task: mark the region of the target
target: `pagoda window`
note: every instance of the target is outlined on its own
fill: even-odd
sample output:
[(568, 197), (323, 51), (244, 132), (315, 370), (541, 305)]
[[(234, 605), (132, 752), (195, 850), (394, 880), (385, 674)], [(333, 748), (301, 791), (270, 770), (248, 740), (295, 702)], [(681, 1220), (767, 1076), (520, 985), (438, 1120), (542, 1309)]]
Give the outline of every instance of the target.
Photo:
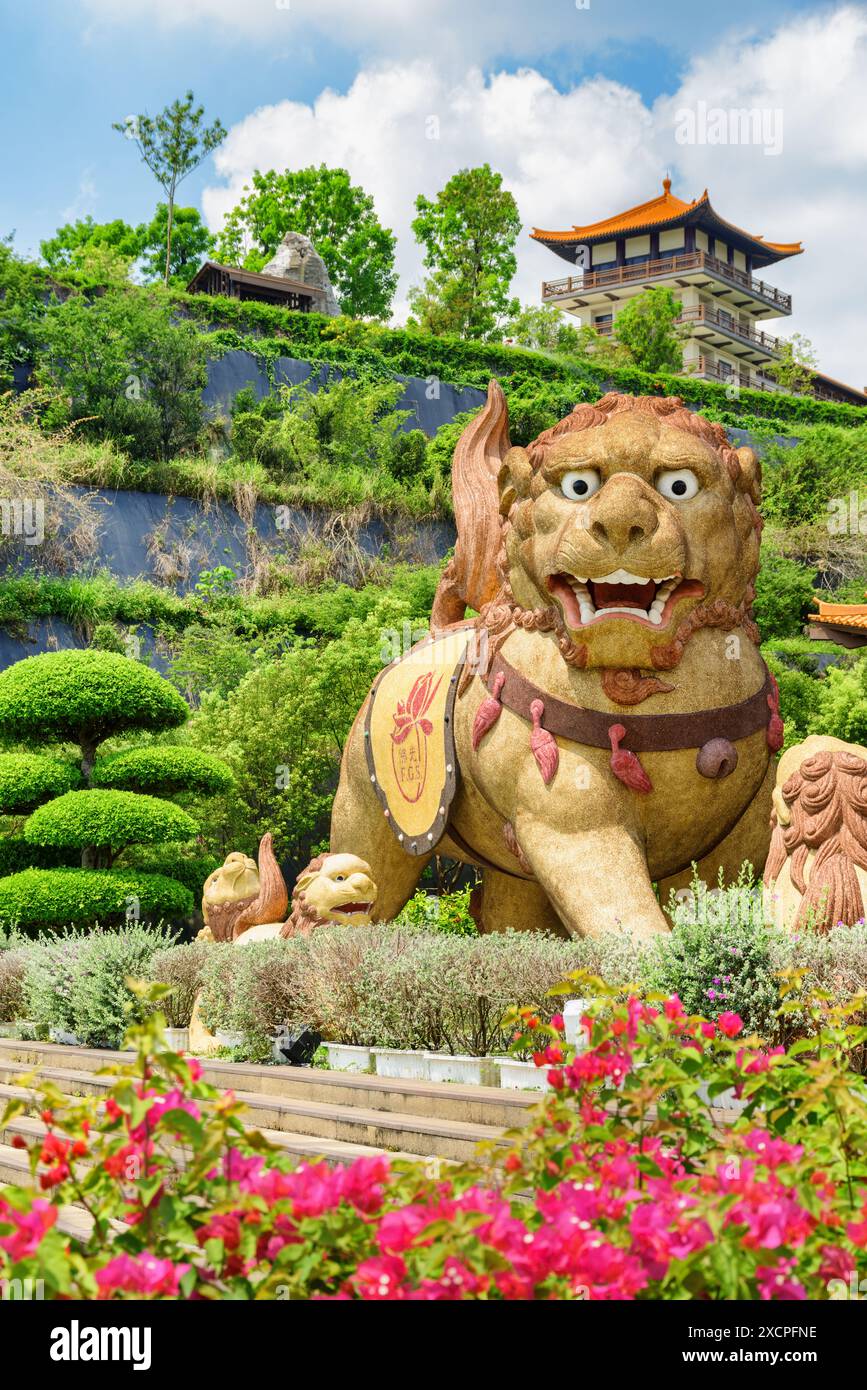
[(624, 251), (624, 264), (632, 264), (649, 259), (650, 255), (650, 234), (625, 238)]
[(695, 246), (697, 251), (709, 252), (709, 239), (707, 234), (699, 228), (695, 229)]
[(661, 231), (659, 235), (659, 257), (673, 256), (683, 252), (685, 242), (684, 229), (680, 227)]
[(746, 258), (743, 252), (738, 250), (734, 250), (733, 255), (733, 265), (738, 269), (744, 272), (747, 270)]
[(593, 269), (603, 269), (615, 264), (616, 260), (616, 241), (611, 241), (597, 244), (592, 247), (592, 265)]
[(717, 237), (714, 244), (714, 254), (716, 259), (724, 263), (728, 263), (728, 246)]

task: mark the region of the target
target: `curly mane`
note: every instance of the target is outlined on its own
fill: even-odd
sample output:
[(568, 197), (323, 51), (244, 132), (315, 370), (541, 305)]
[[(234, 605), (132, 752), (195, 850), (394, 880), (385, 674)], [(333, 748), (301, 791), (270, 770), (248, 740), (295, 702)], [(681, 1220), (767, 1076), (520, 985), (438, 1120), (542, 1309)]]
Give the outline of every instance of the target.
[[(306, 901), (302, 890), (296, 883), (291, 900), (291, 912), (280, 933), (281, 938), (300, 937), (307, 937), (318, 927), (327, 924)], [(324, 853), (312, 859), (298, 880), (312, 873), (319, 873), (330, 854)]]
[[(865, 906), (855, 867), (867, 871), (867, 760), (850, 751), (823, 751), (808, 756), (782, 786), (782, 795), (790, 812), (790, 825), (782, 826), (774, 814), (772, 840), (764, 877), (765, 887), (772, 888), (789, 858), (791, 882), (803, 897), (795, 924), (796, 928), (811, 924), (815, 930), (827, 931), (838, 922), (851, 924), (864, 917)], [(815, 851), (808, 884), (804, 876), (810, 851)]]

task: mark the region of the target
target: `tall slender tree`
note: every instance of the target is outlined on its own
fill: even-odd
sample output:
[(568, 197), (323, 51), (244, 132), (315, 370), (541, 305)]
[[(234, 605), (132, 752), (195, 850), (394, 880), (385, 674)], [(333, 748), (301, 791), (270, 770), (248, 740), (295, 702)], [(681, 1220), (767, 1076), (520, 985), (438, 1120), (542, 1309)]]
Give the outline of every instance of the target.
[(166, 250), (164, 279), (167, 286), (170, 280), (172, 231), (176, 191), (179, 184), (205, 160), (225, 139), (227, 132), (218, 118), (209, 127), (204, 124), (204, 106), (195, 106), (193, 92), (188, 90), (183, 100), (176, 100), (153, 118), (144, 113), (128, 116), (123, 121), (113, 123), (112, 127), (136, 145), (144, 162), (165, 191), (167, 202)]
[(424, 265), (431, 273), (423, 286), (411, 294), (411, 304), (422, 327), (433, 332), (455, 332), (466, 338), (483, 338), (494, 334), (500, 321), (519, 312), (519, 302), (508, 294), (517, 266), (514, 248), (521, 228), (521, 218), (513, 195), (502, 187), (502, 176), (485, 164), (477, 168), (461, 170), (452, 177), (432, 202), (420, 194), (415, 203), (417, 215), (411, 224), (417, 240), (424, 248)]

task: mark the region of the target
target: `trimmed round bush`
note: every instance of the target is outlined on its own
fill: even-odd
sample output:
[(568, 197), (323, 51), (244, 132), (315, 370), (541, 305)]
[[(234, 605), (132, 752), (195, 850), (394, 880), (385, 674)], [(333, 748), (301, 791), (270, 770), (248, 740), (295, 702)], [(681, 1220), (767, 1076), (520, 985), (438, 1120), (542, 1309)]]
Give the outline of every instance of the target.
[(185, 701), (166, 679), (134, 659), (110, 652), (88, 650), (48, 653), (20, 660), (0, 674), (0, 732), (13, 737), (80, 741), (83, 735), (97, 742), (125, 729), (154, 730), (178, 726), (186, 720), (189, 711)]
[(51, 870), (31, 869), (0, 879), (0, 922), (16, 923), (23, 928), (90, 922), (107, 923), (124, 919), (131, 905), (136, 906), (141, 917), (151, 920), (188, 915), (193, 909), (193, 896), (183, 885), (164, 875), (117, 869), (108, 870), (61, 868)]
[(212, 872), (220, 866), (222, 860), (212, 855), (186, 855), (176, 844), (145, 846), (141, 848), (132, 847), (124, 855), (124, 866), (137, 872), (161, 873), (169, 866), (172, 878), (183, 884), (192, 894), (196, 901), (200, 900), (205, 882)]
[(12, 815), (29, 811), (46, 801), (78, 788), (82, 780), (79, 770), (72, 764), (34, 753), (0, 753), (0, 815)]
[(65, 794), (37, 809), (27, 820), (24, 827), (25, 840), (35, 845), (85, 848), (91, 846), (118, 850), (128, 845), (188, 840), (198, 832), (198, 825), (184, 810), (170, 802), (146, 795), (120, 791), (84, 790)]
[(207, 752), (186, 746), (170, 747), (140, 747), (122, 751), (99, 759), (93, 768), (93, 786), (165, 795), (184, 790), (210, 794), (229, 792), (235, 783), (232, 773), (222, 761)]

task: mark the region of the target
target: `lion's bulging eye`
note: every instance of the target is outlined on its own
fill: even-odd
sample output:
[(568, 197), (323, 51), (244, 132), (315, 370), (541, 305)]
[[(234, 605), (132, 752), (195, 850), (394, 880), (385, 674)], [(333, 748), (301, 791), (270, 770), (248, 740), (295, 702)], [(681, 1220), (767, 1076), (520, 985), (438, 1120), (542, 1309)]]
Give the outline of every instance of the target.
[(598, 491), (601, 485), (601, 477), (597, 470), (590, 468), (578, 470), (571, 470), (564, 474), (560, 482), (560, 487), (564, 496), (571, 500), (585, 500)]
[(658, 476), (655, 483), (656, 489), (663, 497), (673, 501), (685, 501), (695, 497), (700, 489), (700, 483), (695, 474), (688, 469), (662, 471)]

